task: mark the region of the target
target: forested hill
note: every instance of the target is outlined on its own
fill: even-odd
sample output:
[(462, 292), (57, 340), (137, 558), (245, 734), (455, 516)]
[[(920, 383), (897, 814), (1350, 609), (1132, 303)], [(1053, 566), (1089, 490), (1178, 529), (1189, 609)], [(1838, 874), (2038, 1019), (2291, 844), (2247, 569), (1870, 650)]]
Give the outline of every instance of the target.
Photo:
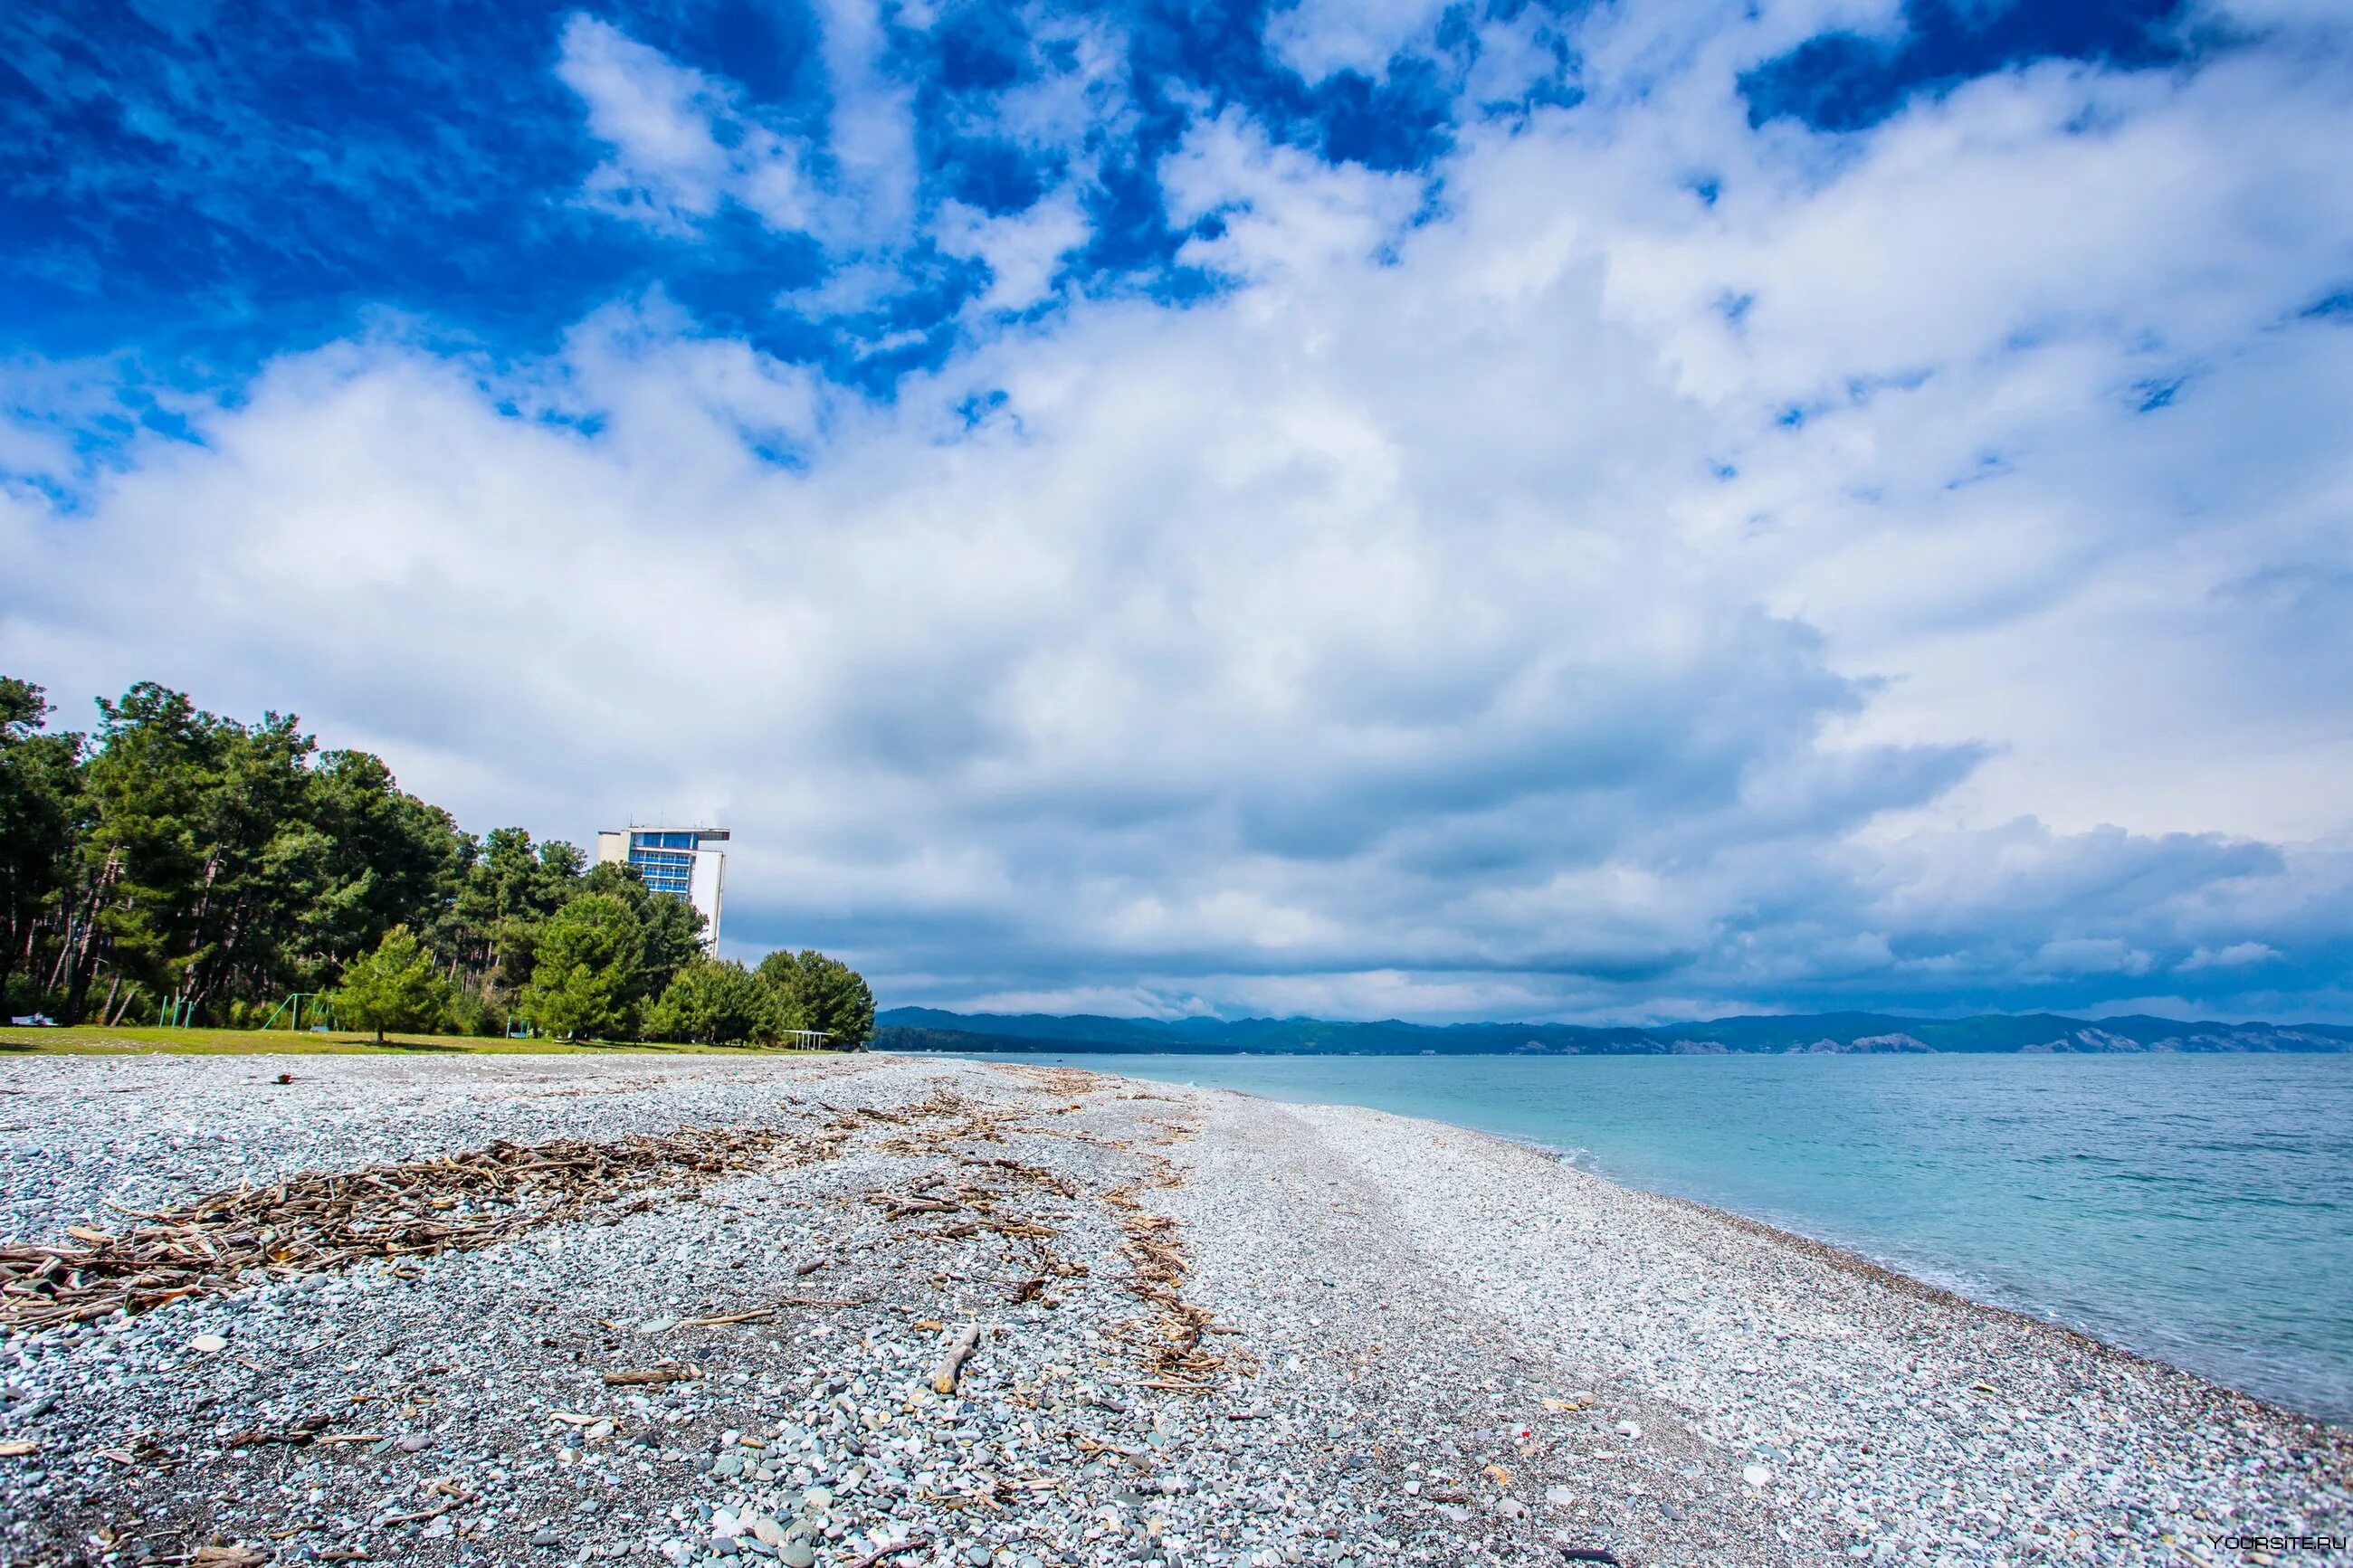
[(2353, 1026), (2310, 1024), (2191, 1022), (2137, 1016), (2089, 1020), (2052, 1014), (1928, 1019), (1870, 1013), (1743, 1016), (1648, 1027), (1529, 1024), (1415, 1025), (1398, 1021), (1348, 1023), (1308, 1019), (1155, 1020), (1082, 1016), (962, 1014), (922, 1007), (899, 1007), (877, 1014), (876, 1048), (1024, 1053), (1063, 1052), (1342, 1055), (1499, 1055), (1960, 1052), (2353, 1052)]

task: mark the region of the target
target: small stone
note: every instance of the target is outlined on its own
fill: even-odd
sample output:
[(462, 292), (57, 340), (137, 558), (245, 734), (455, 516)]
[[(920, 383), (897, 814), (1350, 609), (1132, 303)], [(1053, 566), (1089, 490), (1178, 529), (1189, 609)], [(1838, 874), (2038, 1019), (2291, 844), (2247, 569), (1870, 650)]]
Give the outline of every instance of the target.
[(187, 1342), (187, 1349), (203, 1353), (216, 1353), (226, 1350), (227, 1343), (227, 1338), (216, 1334), (206, 1333), (195, 1336)]
[(1576, 1495), (1570, 1488), (1557, 1485), (1548, 1488), (1545, 1495), (1546, 1500), (1552, 1507), (1563, 1509), (1573, 1507), (1576, 1501)]
[(1613, 1429), (1620, 1435), (1628, 1438), (1638, 1438), (1641, 1434), (1640, 1426), (1632, 1421), (1620, 1421)]
[(564, 1544), (565, 1539), (560, 1532), (551, 1528), (542, 1528), (532, 1534), (529, 1543), (535, 1547), (556, 1547)]
[(789, 1540), (777, 1548), (777, 1560), (787, 1568), (811, 1568), (816, 1561), (816, 1552), (807, 1542), (798, 1540)]
[(985, 1545), (974, 1544), (965, 1552), (965, 1561), (974, 1568), (987, 1568), (994, 1555), (991, 1550)]
[(586, 1429), (583, 1435), (585, 1439), (594, 1441), (612, 1437), (616, 1429), (614, 1424), (609, 1420), (600, 1420)]
[(421, 1434), (408, 1434), (396, 1438), (396, 1447), (400, 1451), (412, 1454), (421, 1452), (430, 1447), (430, 1438)]
[(1744, 1468), (1742, 1473), (1743, 1479), (1750, 1487), (1761, 1489), (1768, 1485), (1772, 1479), (1772, 1473), (1768, 1467), (1761, 1464), (1751, 1464)]

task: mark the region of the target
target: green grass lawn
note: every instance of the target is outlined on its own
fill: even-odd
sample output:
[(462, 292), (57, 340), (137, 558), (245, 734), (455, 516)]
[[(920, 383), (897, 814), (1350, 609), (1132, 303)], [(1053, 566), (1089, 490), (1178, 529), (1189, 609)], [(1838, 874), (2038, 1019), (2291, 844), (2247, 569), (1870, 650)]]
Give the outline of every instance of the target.
[[(763, 1047), (728, 1047), (660, 1044), (587, 1045), (545, 1040), (510, 1040), (444, 1036), (394, 1034), (381, 1046), (369, 1032), (297, 1033), (284, 1029), (260, 1030), (84, 1026), (61, 1028), (0, 1027), (0, 1054), (68, 1054), (85, 1055), (154, 1053), (197, 1055), (308, 1054), (565, 1054), (631, 1055), (749, 1054)], [(840, 1052), (795, 1051), (795, 1055), (837, 1055)]]

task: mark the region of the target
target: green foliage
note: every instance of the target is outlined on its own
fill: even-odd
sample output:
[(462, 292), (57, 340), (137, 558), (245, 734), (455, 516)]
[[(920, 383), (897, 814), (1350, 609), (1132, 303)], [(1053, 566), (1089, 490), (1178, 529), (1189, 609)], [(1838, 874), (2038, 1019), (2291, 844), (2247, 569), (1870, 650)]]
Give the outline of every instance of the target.
[(76, 733), (42, 733), (50, 710), (41, 688), (16, 679), (0, 677), (0, 1003), (23, 993), (29, 998), (46, 991), (37, 974), (18, 976), (19, 961), (33, 948), (36, 931), (60, 910), (73, 876), (75, 846), (85, 826), (87, 805), (79, 773), (83, 738)]
[(529, 832), (517, 826), (493, 830), (469, 866), (456, 895), (448, 922), (451, 934), (447, 944), (463, 966), (485, 977), (488, 1006), (507, 1010), (533, 973), (541, 926), (577, 891), (585, 858), (575, 846), (555, 839), (534, 847)]
[(561, 1038), (617, 1039), (629, 1037), (638, 1004), (646, 946), (645, 929), (625, 899), (610, 892), (589, 892), (567, 902), (540, 931), (533, 977), (519, 997), (519, 1009), (541, 1032)]
[(494, 1005), (482, 986), (475, 984), (453, 987), (447, 1028), (452, 1034), (480, 1037), (499, 1037), (506, 1034), (506, 1014)]
[(778, 1027), (826, 1031), (828, 1046), (856, 1049), (873, 1036), (875, 1006), (871, 992), (862, 976), (839, 961), (810, 949), (797, 952), (776, 952), (763, 959), (756, 971), (757, 978), (774, 993), (780, 1005)]
[(396, 926), (383, 935), (375, 952), (351, 964), (332, 998), (337, 1017), (345, 1026), (373, 1029), (380, 1042), (387, 1031), (434, 1032), (445, 1025), (450, 1004), (449, 985), (439, 973), (436, 959), (405, 926)]
[(698, 957), (681, 968), (644, 1018), (648, 1038), (681, 1043), (717, 1045), (773, 1041), (776, 1037), (778, 1005), (772, 992), (739, 963)]
[(301, 914), (301, 945), (308, 951), (334, 954), (367, 951), (386, 931), (422, 911), (446, 910), (455, 898), (463, 865), (472, 849), (447, 813), (401, 791), (385, 763), (369, 753), (340, 750), (322, 754), (309, 779), (306, 820), (321, 840), (311, 897)]
[[(105, 939), (118, 969), (156, 991), (186, 994), (201, 1006), (231, 983), (252, 982), (282, 966), (275, 950), (319, 882), (326, 843), (303, 811), (312, 741), (297, 731), (292, 717), (269, 714), (251, 728), (199, 710), (184, 696), (145, 682), (128, 691), (120, 704), (101, 702), (98, 748), (83, 772), (97, 814), (84, 849), (93, 892), (93, 924)], [(67, 1005), (76, 1014), (90, 974), (79, 967)]]
[(609, 861), (592, 868), (577, 883), (583, 893), (615, 897), (624, 902), (638, 923), (644, 940), (639, 966), (632, 986), (632, 1000), (646, 1001), (660, 995), (679, 971), (700, 956), (706, 919), (683, 899), (649, 889), (637, 867)]

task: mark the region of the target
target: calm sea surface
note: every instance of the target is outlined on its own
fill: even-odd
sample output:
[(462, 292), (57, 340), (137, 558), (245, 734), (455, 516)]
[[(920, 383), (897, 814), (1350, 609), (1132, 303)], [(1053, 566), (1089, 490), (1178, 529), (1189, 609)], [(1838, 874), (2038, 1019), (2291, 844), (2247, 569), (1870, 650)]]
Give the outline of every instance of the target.
[(1701, 1200), (1848, 1247), (1978, 1300), (2025, 1310), (2311, 1414), (2353, 1421), (2353, 1057), (2191, 1056), (1387, 1058), (1070, 1056), (1024, 1058), (1308, 1102), (1355, 1104), (1440, 1121), (1552, 1147), (1626, 1184)]

